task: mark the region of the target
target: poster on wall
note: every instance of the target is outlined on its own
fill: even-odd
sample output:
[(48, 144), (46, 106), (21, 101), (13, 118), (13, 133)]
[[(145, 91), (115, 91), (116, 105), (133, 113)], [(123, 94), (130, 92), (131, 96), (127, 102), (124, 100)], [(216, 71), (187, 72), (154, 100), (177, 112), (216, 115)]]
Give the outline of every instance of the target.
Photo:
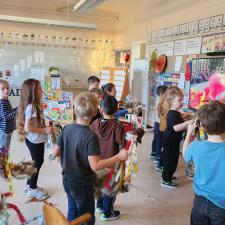
[(167, 42), (163, 43), (163, 48), (162, 52), (164, 52), (161, 54), (165, 54), (167, 56), (173, 56), (174, 46), (174, 42), (173, 41), (171, 42)]
[(217, 16), (211, 17), (210, 22), (210, 30), (216, 32), (214, 31), (220, 30), (223, 18), (223, 15), (219, 15)]
[(200, 54), (202, 41), (202, 37), (198, 37), (196, 38), (192, 38), (187, 40), (187, 54), (190, 55), (196, 54)]
[(190, 35), (194, 35), (198, 33), (198, 21), (194, 21), (194, 22), (189, 23), (189, 33)]
[(199, 33), (206, 33), (210, 31), (210, 18), (205, 18), (207, 19), (203, 19), (199, 20)]
[(221, 24), (221, 29), (224, 30), (225, 28), (225, 13), (223, 16), (222, 26)]
[(174, 50), (174, 42), (172, 41), (170, 42), (161, 43), (151, 44), (149, 50), (149, 54), (151, 55), (154, 50), (157, 50), (157, 54), (159, 55), (164, 54), (167, 56), (173, 56)]
[(165, 74), (160, 74), (161, 78), (161, 83), (162, 85), (173, 86), (178, 86), (180, 77), (180, 74), (170, 73), (163, 73)]
[(187, 39), (183, 39), (185, 40), (181, 40), (175, 41), (174, 54), (175, 55), (186, 55), (187, 41)]
[(43, 111), (46, 121), (47, 125), (49, 121), (53, 121), (55, 123), (59, 123), (60, 125), (64, 125), (68, 124), (73, 123), (73, 93), (59, 90), (54, 90), (50, 91), (45, 91), (44, 93), (42, 103), (43, 101)]
[(225, 33), (220, 33), (222, 34), (211, 35), (203, 37), (202, 44), (202, 48), (201, 52), (202, 54), (212, 52), (216, 52), (225, 51)]
[(189, 98), (189, 107), (195, 109), (199, 109), (202, 105), (206, 103), (210, 100), (224, 100), (225, 98), (225, 58), (197, 58), (192, 60), (191, 82)]

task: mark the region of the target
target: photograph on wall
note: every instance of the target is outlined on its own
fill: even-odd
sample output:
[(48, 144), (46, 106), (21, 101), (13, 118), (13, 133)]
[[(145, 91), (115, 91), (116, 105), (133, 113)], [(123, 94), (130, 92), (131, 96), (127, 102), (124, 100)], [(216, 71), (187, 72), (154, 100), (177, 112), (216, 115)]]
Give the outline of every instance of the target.
[(194, 109), (198, 109), (204, 104), (210, 101), (211, 100), (219, 100), (221, 101), (225, 99), (225, 58), (197, 58), (192, 60), (191, 82), (189, 98), (189, 107)]
[(203, 53), (216, 52), (225, 51), (225, 33), (219, 33), (221, 34), (211, 35), (210, 35), (203, 37), (202, 45), (202, 49), (201, 52)]
[(178, 86), (180, 78), (180, 74), (170, 73), (165, 73), (160, 76), (162, 76), (162, 80), (161, 84), (163, 85), (170, 86)]

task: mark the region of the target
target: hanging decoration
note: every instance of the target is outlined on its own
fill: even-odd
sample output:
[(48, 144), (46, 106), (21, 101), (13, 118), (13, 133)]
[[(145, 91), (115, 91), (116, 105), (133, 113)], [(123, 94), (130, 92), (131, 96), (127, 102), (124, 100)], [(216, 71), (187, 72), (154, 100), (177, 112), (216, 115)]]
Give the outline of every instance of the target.
[(129, 63), (130, 57), (130, 55), (127, 51), (124, 55), (124, 57), (125, 65)]
[(152, 51), (150, 58), (150, 69), (153, 68), (154, 69), (156, 65), (157, 59), (157, 50), (156, 49)]
[(163, 54), (159, 56), (156, 62), (155, 69), (155, 73), (161, 73), (165, 71), (167, 64), (167, 59), (166, 55)]
[(112, 45), (113, 41), (112, 40), (98, 39), (89, 38), (85, 37), (62, 36), (62, 35), (58, 36), (54, 35), (39, 34), (31, 33), (32, 34), (26, 33), (27, 34), (22, 33), (6, 32), (1, 32), (0, 35), (0, 42), (4, 44), (13, 44), (17, 45), (21, 44), (28, 45), (38, 45), (43, 47), (48, 46), (48, 47), (55, 46), (53, 47), (74, 48), (78, 48), (76, 47), (87, 49), (94, 49), (98, 46), (95, 46), (100, 42), (104, 43), (104, 40), (108, 44)]

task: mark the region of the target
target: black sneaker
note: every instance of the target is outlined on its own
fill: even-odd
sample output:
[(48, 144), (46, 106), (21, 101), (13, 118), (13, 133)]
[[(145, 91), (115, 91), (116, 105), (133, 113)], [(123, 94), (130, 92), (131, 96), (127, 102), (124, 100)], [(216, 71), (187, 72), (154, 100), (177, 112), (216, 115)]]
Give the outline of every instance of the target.
[(175, 182), (173, 181), (167, 182), (163, 180), (161, 182), (161, 186), (169, 188), (177, 188), (179, 185)]
[(156, 166), (156, 171), (158, 172), (162, 172), (163, 171), (163, 167), (158, 164), (157, 168)]
[(100, 219), (102, 221), (108, 221), (118, 219), (120, 216), (120, 211), (116, 210), (112, 210), (109, 216), (107, 218), (104, 214), (104, 213), (101, 214)]

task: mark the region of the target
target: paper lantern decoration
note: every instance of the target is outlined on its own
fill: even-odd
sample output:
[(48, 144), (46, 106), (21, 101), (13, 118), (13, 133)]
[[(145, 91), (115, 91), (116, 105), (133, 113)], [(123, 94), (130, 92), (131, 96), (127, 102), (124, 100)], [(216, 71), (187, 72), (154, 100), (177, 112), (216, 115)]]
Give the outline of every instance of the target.
[(167, 63), (167, 59), (166, 55), (163, 54), (159, 56), (156, 63), (155, 69), (155, 73), (163, 73), (161, 72), (165, 71)]
[(129, 61), (130, 57), (129, 53), (125, 53), (124, 56), (124, 60), (126, 65)]
[(150, 58), (150, 66), (154, 68), (155, 68), (157, 60), (157, 50), (153, 50), (153, 51)]

